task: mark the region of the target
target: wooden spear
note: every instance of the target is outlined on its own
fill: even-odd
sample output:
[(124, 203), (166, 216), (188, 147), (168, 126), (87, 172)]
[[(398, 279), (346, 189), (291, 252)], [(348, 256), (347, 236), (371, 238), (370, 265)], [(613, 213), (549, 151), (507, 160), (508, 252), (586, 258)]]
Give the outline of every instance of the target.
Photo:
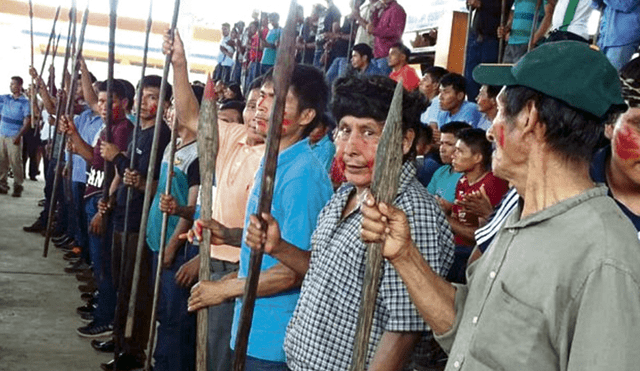
[(44, 71), (49, 53), (50, 52), (50, 48), (54, 40), (55, 36), (55, 30), (61, 7), (59, 6), (58, 5), (54, 19), (52, 29), (49, 38), (44, 57), (39, 76), (41, 77)]
[[(398, 182), (402, 166), (402, 142), (403, 138), (402, 131), (402, 109), (403, 89), (401, 80), (396, 87), (389, 111), (377, 149), (373, 179), (371, 187), (371, 191), (377, 202), (392, 203), (397, 195)], [(381, 250), (383, 244), (373, 243), (368, 245), (365, 267), (365, 273), (354, 346), (354, 351), (352, 355), (351, 371), (364, 371), (366, 366), (371, 329), (381, 275), (383, 260)]]
[[(48, 91), (51, 97), (53, 97), (55, 81), (54, 71), (55, 69), (54, 64), (61, 36), (59, 33), (57, 39), (53, 52), (52, 56), (51, 67), (47, 82)], [(51, 147), (51, 151), (46, 151), (45, 156), (50, 160), (53, 155), (53, 142), (54, 144), (58, 133), (57, 128), (57, 118), (54, 126), (49, 125), (49, 133), (48, 137), (50, 142)]]
[(499, 44), (498, 63), (502, 63), (503, 57), (505, 39), (504, 36), (505, 17), (506, 5), (506, 0), (501, 0), (500, 26), (500, 27), (503, 31), (503, 34), (501, 38), (500, 36)]
[[(70, 151), (66, 151), (68, 155), (63, 172), (63, 189), (66, 203), (70, 206), (73, 202), (72, 187), (73, 155)], [(71, 51), (73, 58), (72, 71), (76, 71), (77, 67), (76, 51), (77, 39), (77, 15), (72, 24)], [(69, 92), (67, 103), (72, 100), (75, 101), (75, 93), (76, 89), (75, 88)], [(72, 118), (74, 113), (72, 104), (72, 109), (70, 113), (68, 109), (64, 113)], [(70, 224), (73, 217), (72, 213), (68, 213), (67, 215)], [(77, 82), (70, 82), (71, 86), (77, 86)]]
[[(53, 142), (59, 139), (57, 129), (59, 123), (60, 117), (63, 113), (63, 107), (64, 103), (61, 98), (65, 89), (69, 90), (66, 84), (65, 75), (70, 57), (71, 49), (70, 50), (72, 30), (72, 25), (75, 21), (76, 15), (76, 1), (72, 0), (72, 4), (69, 15), (69, 25), (66, 43), (65, 56), (63, 66), (60, 89), (57, 95), (57, 103), (54, 127), (55, 129)], [(57, 161), (54, 173), (54, 181), (50, 199), (49, 202), (49, 208), (45, 238), (43, 257), (47, 258), (53, 223), (53, 217), (56, 206), (57, 190), (60, 181), (61, 165), (65, 138), (63, 138), (56, 157)]]
[[(201, 178), (201, 185), (200, 194), (201, 206), (200, 217), (204, 220), (212, 219), (212, 192), (219, 142), (218, 138), (217, 109), (214, 83), (209, 74), (201, 106), (198, 127), (198, 153)], [(196, 371), (206, 371), (207, 367), (208, 312), (208, 308), (204, 307), (197, 312), (196, 345)], [(205, 227), (199, 249), (199, 258), (200, 262), (199, 273), (199, 280), (208, 280), (210, 276), (210, 259), (211, 231)]]
[[(32, 0), (29, 0), (29, 6), (30, 28), (30, 53), (31, 67), (34, 67), (34, 48), (33, 25), (33, 7)], [(35, 122), (35, 109), (36, 105), (35, 82), (33, 77), (31, 78), (30, 101), (30, 108), (31, 120), (30, 124), (33, 129)]]
[[(158, 254), (158, 258), (155, 276), (151, 316), (149, 330), (149, 334), (147, 348), (147, 355), (144, 370), (149, 371), (151, 368), (152, 353), (156, 326), (154, 326), (157, 316), (157, 307), (159, 296), (161, 274), (166, 242), (169, 214), (163, 211), (161, 228), (160, 243)], [(169, 147), (169, 159), (167, 169), (167, 176), (165, 186), (165, 195), (171, 195), (172, 182), (174, 175), (174, 164), (176, 148), (177, 128), (177, 123), (176, 116), (174, 113), (171, 129), (171, 137)]]
[[(160, 128), (163, 122), (164, 108), (164, 104), (159, 104), (157, 110), (153, 138), (145, 187), (145, 195), (144, 200), (136, 253), (135, 263), (125, 329), (125, 338), (132, 337), (134, 316), (137, 298), (138, 285), (140, 280), (141, 259), (143, 250), (146, 244), (146, 233), (148, 214), (152, 196), (153, 179), (158, 149)], [(166, 56), (164, 65), (159, 97), (163, 100), (167, 87), (167, 83), (172, 54), (170, 51)], [(174, 9), (170, 30), (172, 40), (175, 33), (180, 4), (180, 0), (175, 0)], [(146, 356), (151, 357), (151, 353)], [(152, 342), (152, 339), (147, 340)], [(152, 323), (151, 326), (156, 325)]]
[[(105, 132), (105, 138), (106, 142), (111, 143), (113, 142), (111, 130), (113, 123), (113, 92), (114, 76), (115, 54), (115, 35), (117, 24), (117, 12), (118, 0), (110, 0), (109, 27), (108, 58), (107, 85), (107, 92)], [(104, 166), (103, 195), (102, 200), (108, 200), (111, 181), (113, 177), (114, 170), (111, 162), (104, 159)], [(106, 223), (106, 218), (104, 218), (102, 223)]]
[[(281, 129), (284, 113), (285, 102), (295, 65), (295, 34), (296, 0), (291, 0), (288, 17), (281, 37), (281, 41), (273, 74), (275, 97), (270, 119), (270, 126), (267, 140), (258, 209), (256, 213), (261, 221), (262, 227), (266, 230), (266, 223), (261, 220), (262, 213), (270, 213), (273, 194), (279, 149)], [(258, 283), (264, 251), (264, 245), (260, 249), (251, 251), (249, 265), (249, 270), (244, 290), (240, 319), (234, 352), (234, 371), (244, 371), (249, 334), (252, 322)]]
[(532, 50), (534, 46), (533, 41), (535, 34), (537, 26), (537, 23), (541, 6), (542, 4), (542, 0), (537, 0), (532, 25), (527, 51), (528, 52)]
[[(125, 252), (127, 248), (129, 237), (129, 221), (130, 205), (133, 192), (132, 188), (128, 186), (126, 200), (124, 222), (124, 229), (122, 235), (120, 271), (114, 327), (114, 360), (118, 357), (124, 341), (123, 335), (124, 325), (122, 322), (123, 311), (128, 310), (128, 296), (129, 292), (124, 292), (127, 290), (124, 286), (126, 272), (125, 271)], [(136, 122), (134, 128), (131, 146), (130, 161), (129, 168), (133, 169), (135, 165), (136, 149), (141, 118), (140, 115), (140, 108), (142, 104), (142, 98), (143, 94), (142, 87), (142, 81), (145, 79), (148, 53), (149, 39), (152, 23), (153, 0), (149, 1), (149, 11), (146, 24), (145, 39), (141, 72), (141, 78), (138, 87)], [(160, 101), (164, 101), (164, 97), (160, 97)]]

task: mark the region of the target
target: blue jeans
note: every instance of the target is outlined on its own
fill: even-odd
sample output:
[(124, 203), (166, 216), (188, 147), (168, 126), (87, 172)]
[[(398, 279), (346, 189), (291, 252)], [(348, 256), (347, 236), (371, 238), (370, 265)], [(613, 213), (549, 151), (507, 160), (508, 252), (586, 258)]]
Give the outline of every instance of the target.
[[(172, 371), (177, 370), (188, 371), (195, 370), (196, 314), (187, 312), (188, 299), (190, 295), (190, 289), (179, 286), (175, 280), (175, 275), (182, 265), (198, 254), (198, 247), (187, 244), (177, 253), (173, 263), (168, 269), (163, 269), (160, 278), (160, 286), (157, 317), (159, 324), (157, 331), (157, 342), (154, 354), (155, 363), (154, 370), (159, 371)], [(159, 257), (158, 252), (153, 252), (153, 267), (154, 281)]]
[(472, 73), (474, 68), (481, 63), (497, 63), (498, 58), (499, 43), (497, 37), (492, 37), (482, 36), (479, 40), (479, 36), (473, 31), (469, 31), (466, 59), (464, 74), (466, 78), (466, 85), (467, 99), (473, 103), (479, 92), (480, 86), (473, 78)]
[(639, 50), (637, 49), (640, 45), (640, 41), (632, 44), (628, 44), (623, 46), (607, 47), (603, 47), (602, 50), (613, 66), (619, 71), (629, 62), (634, 53)]
[(245, 365), (245, 371), (288, 371), (289, 369), (285, 362), (279, 362), (264, 360), (252, 357), (247, 354)]
[(76, 245), (82, 247), (82, 257), (87, 263), (90, 262), (90, 257), (88, 249), (86, 248), (87, 234), (88, 233), (84, 206), (84, 193), (86, 184), (81, 182), (72, 182), (72, 205), (67, 205), (70, 207), (67, 209), (71, 214), (69, 218), (69, 224), (68, 228), (70, 237), (73, 237), (76, 242)]
[[(52, 194), (55, 172), (57, 162), (56, 158), (52, 157), (48, 164), (48, 166), (45, 170), (45, 185), (44, 189), (45, 199), (46, 200), (45, 205), (38, 219), (45, 225), (47, 224), (51, 198)], [(56, 204), (60, 203), (61, 206), (64, 198), (62, 178), (59, 178), (58, 189), (56, 193)], [(59, 218), (56, 228), (53, 232), (54, 235), (65, 231), (67, 224), (67, 218)], [(61, 163), (61, 167), (65, 164)]]
[[(96, 235), (92, 233), (88, 232), (88, 244), (90, 256), (93, 266), (93, 271), (98, 289), (97, 306), (94, 312), (94, 322), (97, 326), (110, 324), (113, 322), (116, 303), (116, 292), (113, 284), (111, 262), (111, 253), (112, 223), (108, 221), (104, 235)], [(93, 218), (98, 211), (98, 202), (101, 198), (103, 194), (97, 194), (90, 197), (85, 200), (85, 207), (87, 226), (89, 226)]]

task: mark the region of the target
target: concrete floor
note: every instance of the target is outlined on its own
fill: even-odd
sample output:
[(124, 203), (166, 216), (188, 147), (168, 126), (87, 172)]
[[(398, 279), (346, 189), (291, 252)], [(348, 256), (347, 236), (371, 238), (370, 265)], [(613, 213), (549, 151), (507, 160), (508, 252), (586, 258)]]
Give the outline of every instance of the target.
[(13, 198), (9, 195), (0, 195), (0, 370), (23, 371), (73, 371), (100, 370), (100, 364), (111, 359), (111, 355), (97, 352), (92, 349), (89, 340), (79, 337), (75, 331), (84, 324), (76, 313), (76, 307), (84, 304), (77, 289), (78, 283), (74, 275), (64, 273), (63, 269), (68, 265), (62, 258), (63, 253), (51, 244), (48, 258), (43, 258), (44, 236), (23, 232), (22, 227), (33, 223), (41, 209), (36, 203), (43, 197), (44, 181), (40, 175), (37, 182), (26, 180), (22, 198)]

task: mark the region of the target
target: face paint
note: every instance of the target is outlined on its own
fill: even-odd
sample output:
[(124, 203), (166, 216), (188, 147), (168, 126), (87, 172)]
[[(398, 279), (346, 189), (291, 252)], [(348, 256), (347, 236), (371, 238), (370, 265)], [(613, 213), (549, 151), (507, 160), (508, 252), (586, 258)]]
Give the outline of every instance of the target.
[(157, 112), (158, 106), (156, 105), (152, 105), (149, 110), (149, 113), (150, 115), (155, 117)]
[[(285, 134), (289, 131), (288, 130), (292, 123), (290, 120), (283, 118), (282, 125), (282, 134)], [(285, 117), (287, 115), (286, 111), (285, 113)]]
[(375, 159), (371, 159), (367, 164), (367, 167), (372, 170), (374, 169), (374, 167)]
[(640, 135), (636, 132), (628, 125), (623, 125), (619, 132), (615, 137), (616, 153), (621, 160), (634, 160), (640, 158)]
[(496, 138), (500, 147), (504, 147), (505, 136), (504, 133), (504, 127), (502, 126), (498, 126), (496, 129)]

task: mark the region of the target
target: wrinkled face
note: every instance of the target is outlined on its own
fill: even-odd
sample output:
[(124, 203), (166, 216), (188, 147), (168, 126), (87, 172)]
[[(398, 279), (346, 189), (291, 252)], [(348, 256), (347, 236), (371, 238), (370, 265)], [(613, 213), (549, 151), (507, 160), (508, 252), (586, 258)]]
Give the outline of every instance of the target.
[(248, 143), (253, 144), (258, 144), (264, 142), (264, 137), (262, 136), (256, 131), (257, 127), (255, 118), (257, 110), (257, 102), (259, 98), (260, 93), (260, 89), (252, 89), (249, 93), (243, 114), (243, 120), (247, 130), (247, 139)]
[[(272, 107), (275, 97), (275, 93), (273, 83), (269, 81), (264, 83), (260, 89), (260, 93), (257, 104), (257, 112), (255, 117), (257, 125), (257, 132), (266, 138), (269, 127), (269, 120), (271, 113)], [(293, 94), (291, 88), (287, 95), (285, 103), (285, 109), (283, 118), (281, 136), (286, 137), (297, 133), (301, 126), (299, 122), (300, 116), (298, 109), (298, 98)]]
[(389, 50), (388, 59), (388, 63), (389, 67), (394, 67), (398, 65), (404, 60), (404, 56), (398, 48), (393, 47)]
[(352, 67), (356, 69), (360, 70), (364, 69), (367, 65), (367, 57), (362, 56), (361, 54), (356, 51), (352, 51), (351, 63)]
[[(118, 98), (115, 94), (113, 95), (112, 114), (113, 120), (116, 121), (124, 117), (126, 113), (126, 108), (127, 100)], [(107, 118), (107, 92), (101, 91), (98, 95), (98, 109), (102, 119), (106, 124)]]
[(22, 88), (22, 84), (20, 84), (18, 80), (14, 79), (11, 79), (10, 86), (10, 90), (12, 94), (16, 95), (20, 93), (21, 93)]
[(156, 87), (144, 87), (142, 90), (141, 106), (138, 111), (142, 120), (153, 120), (155, 117), (158, 110), (160, 89)]
[(336, 148), (336, 159), (338, 166), (342, 168), (347, 181), (352, 183), (356, 188), (363, 189), (369, 187), (372, 181), (375, 161), (375, 155), (384, 124), (371, 118), (359, 118), (352, 116), (345, 116), (340, 120), (335, 140)]
[(480, 163), (482, 159), (482, 155), (473, 152), (470, 147), (466, 145), (463, 141), (459, 140), (456, 143), (454, 152), (452, 158), (452, 165), (455, 171), (460, 172), (465, 172), (473, 170), (476, 165)]
[(453, 111), (459, 107), (462, 103), (464, 99), (465, 95), (463, 92), (458, 92), (451, 86), (444, 87), (440, 86), (440, 94), (439, 98), (441, 110), (446, 111)]
[(439, 90), (439, 85), (428, 73), (423, 76), (420, 82), (419, 86), (419, 90), (423, 95), (427, 96), (430, 100), (438, 94)]
[(496, 107), (497, 103), (495, 98), (490, 98), (488, 93), (488, 89), (486, 85), (482, 85), (482, 86), (477, 97), (476, 96), (476, 101), (478, 105), (478, 110), (483, 113), (489, 112)]
[(441, 159), (444, 164), (452, 164), (452, 157), (455, 150), (455, 146), (457, 140), (453, 133), (441, 133), (440, 138), (440, 145), (439, 150)]
[(640, 108), (629, 108), (618, 120), (615, 125), (611, 142), (612, 148), (612, 162), (615, 166), (615, 170), (622, 171), (624, 176), (638, 187), (640, 186)]

